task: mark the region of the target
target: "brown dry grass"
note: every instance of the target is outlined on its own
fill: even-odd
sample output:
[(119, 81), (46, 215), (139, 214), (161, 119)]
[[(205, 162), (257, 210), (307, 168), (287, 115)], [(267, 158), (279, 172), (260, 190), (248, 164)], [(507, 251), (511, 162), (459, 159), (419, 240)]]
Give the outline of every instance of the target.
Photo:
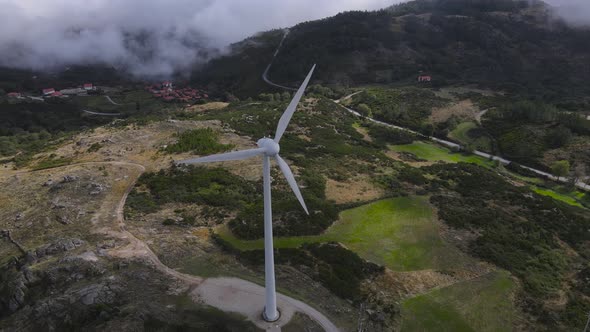
[(333, 200), (338, 204), (362, 201), (369, 201), (377, 199), (384, 196), (384, 190), (375, 185), (367, 175), (360, 175), (343, 182), (336, 181), (332, 179), (328, 179), (326, 183), (326, 196), (329, 200)]
[(216, 110), (223, 109), (229, 105), (229, 103), (223, 102), (211, 102), (209, 103), (200, 105), (196, 105), (189, 107), (185, 108), (186, 113), (187, 112), (201, 112), (211, 110)]
[[(148, 171), (155, 171), (168, 167), (172, 162), (195, 157), (192, 153), (173, 154), (173, 155), (162, 152), (162, 148), (175, 141), (174, 134), (198, 128), (212, 128), (220, 133), (220, 143), (235, 145), (235, 149), (252, 148), (256, 147), (255, 142), (250, 138), (237, 135), (230, 130), (224, 129), (219, 121), (161, 121), (138, 127), (133, 125), (122, 128), (103, 127), (76, 135), (73, 139), (67, 142), (53, 151), (39, 154), (34, 158), (38, 160), (46, 158), (52, 153), (58, 157), (71, 158), (73, 163), (116, 161), (135, 163), (145, 166)], [(236, 162), (225, 163), (224, 166), (234, 173), (251, 180), (258, 180), (261, 175), (259, 161), (255, 159)], [(89, 147), (95, 143), (100, 143), (101, 149), (96, 152), (88, 152)], [(0, 169), (0, 175), (15, 173), (8, 167)], [(215, 167), (220, 165), (212, 164), (211, 166)]]
[(438, 162), (424, 161), (419, 161), (421, 162), (407, 160), (407, 158), (402, 157), (400, 153), (395, 151), (389, 150), (385, 152), (386, 156), (394, 160), (403, 162), (408, 164), (414, 167), (430, 166), (435, 164)]
[(371, 142), (373, 141), (369, 134), (367, 129), (363, 127), (359, 126), (354, 126), (354, 129), (363, 136), (363, 140), (368, 141), (366, 142)]
[(452, 104), (450, 106), (439, 108), (434, 108), (430, 117), (429, 118), (430, 123), (441, 123), (446, 121), (453, 116), (456, 116), (463, 119), (475, 120), (476, 116), (479, 111), (479, 109), (470, 99), (466, 99)]

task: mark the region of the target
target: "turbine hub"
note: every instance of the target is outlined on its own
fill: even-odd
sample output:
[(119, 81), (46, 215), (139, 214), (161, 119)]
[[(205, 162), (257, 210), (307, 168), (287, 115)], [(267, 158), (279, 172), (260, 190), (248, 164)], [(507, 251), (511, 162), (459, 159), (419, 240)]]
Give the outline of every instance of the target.
[(274, 141), (273, 139), (267, 138), (261, 138), (257, 143), (258, 147), (261, 148), (265, 149), (265, 152), (264, 152), (266, 156), (275, 156), (279, 153), (280, 149), (280, 148), (279, 144)]

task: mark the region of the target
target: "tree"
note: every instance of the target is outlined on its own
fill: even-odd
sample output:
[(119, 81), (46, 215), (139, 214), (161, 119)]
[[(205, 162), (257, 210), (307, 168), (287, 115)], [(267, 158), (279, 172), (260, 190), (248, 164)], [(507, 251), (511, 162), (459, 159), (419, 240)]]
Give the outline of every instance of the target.
[(262, 93), (259, 95), (259, 99), (265, 101), (274, 101), (274, 95), (269, 93)]
[(362, 103), (358, 105), (357, 108), (360, 113), (365, 116), (372, 117), (372, 112), (371, 108), (366, 104)]
[(570, 171), (570, 165), (569, 161), (565, 160), (560, 160), (562, 161), (557, 161), (552, 164), (551, 169), (553, 174), (559, 177), (563, 177), (569, 175)]
[(291, 99), (291, 95), (290, 93), (285, 91), (281, 95), (282, 100), (287, 101)]
[(546, 138), (547, 144), (552, 148), (559, 148), (569, 144), (572, 138), (572, 134), (571, 130), (563, 126), (560, 126), (548, 132)]
[(228, 92), (225, 93), (225, 98), (228, 102), (232, 103), (235, 102), (239, 102), (240, 100), (234, 95)]
[(586, 168), (585, 164), (581, 163), (576, 163), (574, 167), (573, 173), (573, 177), (575, 182), (580, 181), (584, 181), (587, 175)]
[(470, 143), (466, 143), (463, 147), (463, 151), (469, 154), (473, 154), (476, 149), (474, 145), (475, 144)]

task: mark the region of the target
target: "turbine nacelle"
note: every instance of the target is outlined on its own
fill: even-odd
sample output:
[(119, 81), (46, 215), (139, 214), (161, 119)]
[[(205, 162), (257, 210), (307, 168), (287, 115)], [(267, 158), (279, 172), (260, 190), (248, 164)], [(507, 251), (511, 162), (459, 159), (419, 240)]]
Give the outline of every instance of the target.
[(280, 147), (279, 144), (272, 139), (264, 137), (259, 140), (258, 140), (257, 144), (259, 148), (264, 149), (264, 155), (271, 157), (277, 156), (280, 151)]

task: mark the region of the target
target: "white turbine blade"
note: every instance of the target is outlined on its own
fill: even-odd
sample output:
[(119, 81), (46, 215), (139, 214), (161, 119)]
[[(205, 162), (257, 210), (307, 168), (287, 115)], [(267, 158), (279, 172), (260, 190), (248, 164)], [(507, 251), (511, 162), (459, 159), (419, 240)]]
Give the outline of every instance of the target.
[(281, 117), (278, 124), (275, 136), (274, 141), (278, 143), (285, 131), (295, 111), (300, 100), (303, 95), (306, 88), (315, 69), (315, 64), (308, 74), (306, 78), (295, 95), (285, 111)]
[(279, 166), (281, 170), (288, 182), (295, 195), (299, 201), (306, 213), (309, 215), (309, 213), (301, 193), (294, 176), (290, 168), (286, 162), (278, 155), (276, 155), (276, 159)]
[(264, 153), (265, 149), (261, 148), (253, 149), (231, 152), (227, 153), (208, 156), (197, 158), (185, 160), (177, 162), (177, 164), (194, 164), (201, 163), (216, 162), (237, 160), (241, 160), (260, 155)]

